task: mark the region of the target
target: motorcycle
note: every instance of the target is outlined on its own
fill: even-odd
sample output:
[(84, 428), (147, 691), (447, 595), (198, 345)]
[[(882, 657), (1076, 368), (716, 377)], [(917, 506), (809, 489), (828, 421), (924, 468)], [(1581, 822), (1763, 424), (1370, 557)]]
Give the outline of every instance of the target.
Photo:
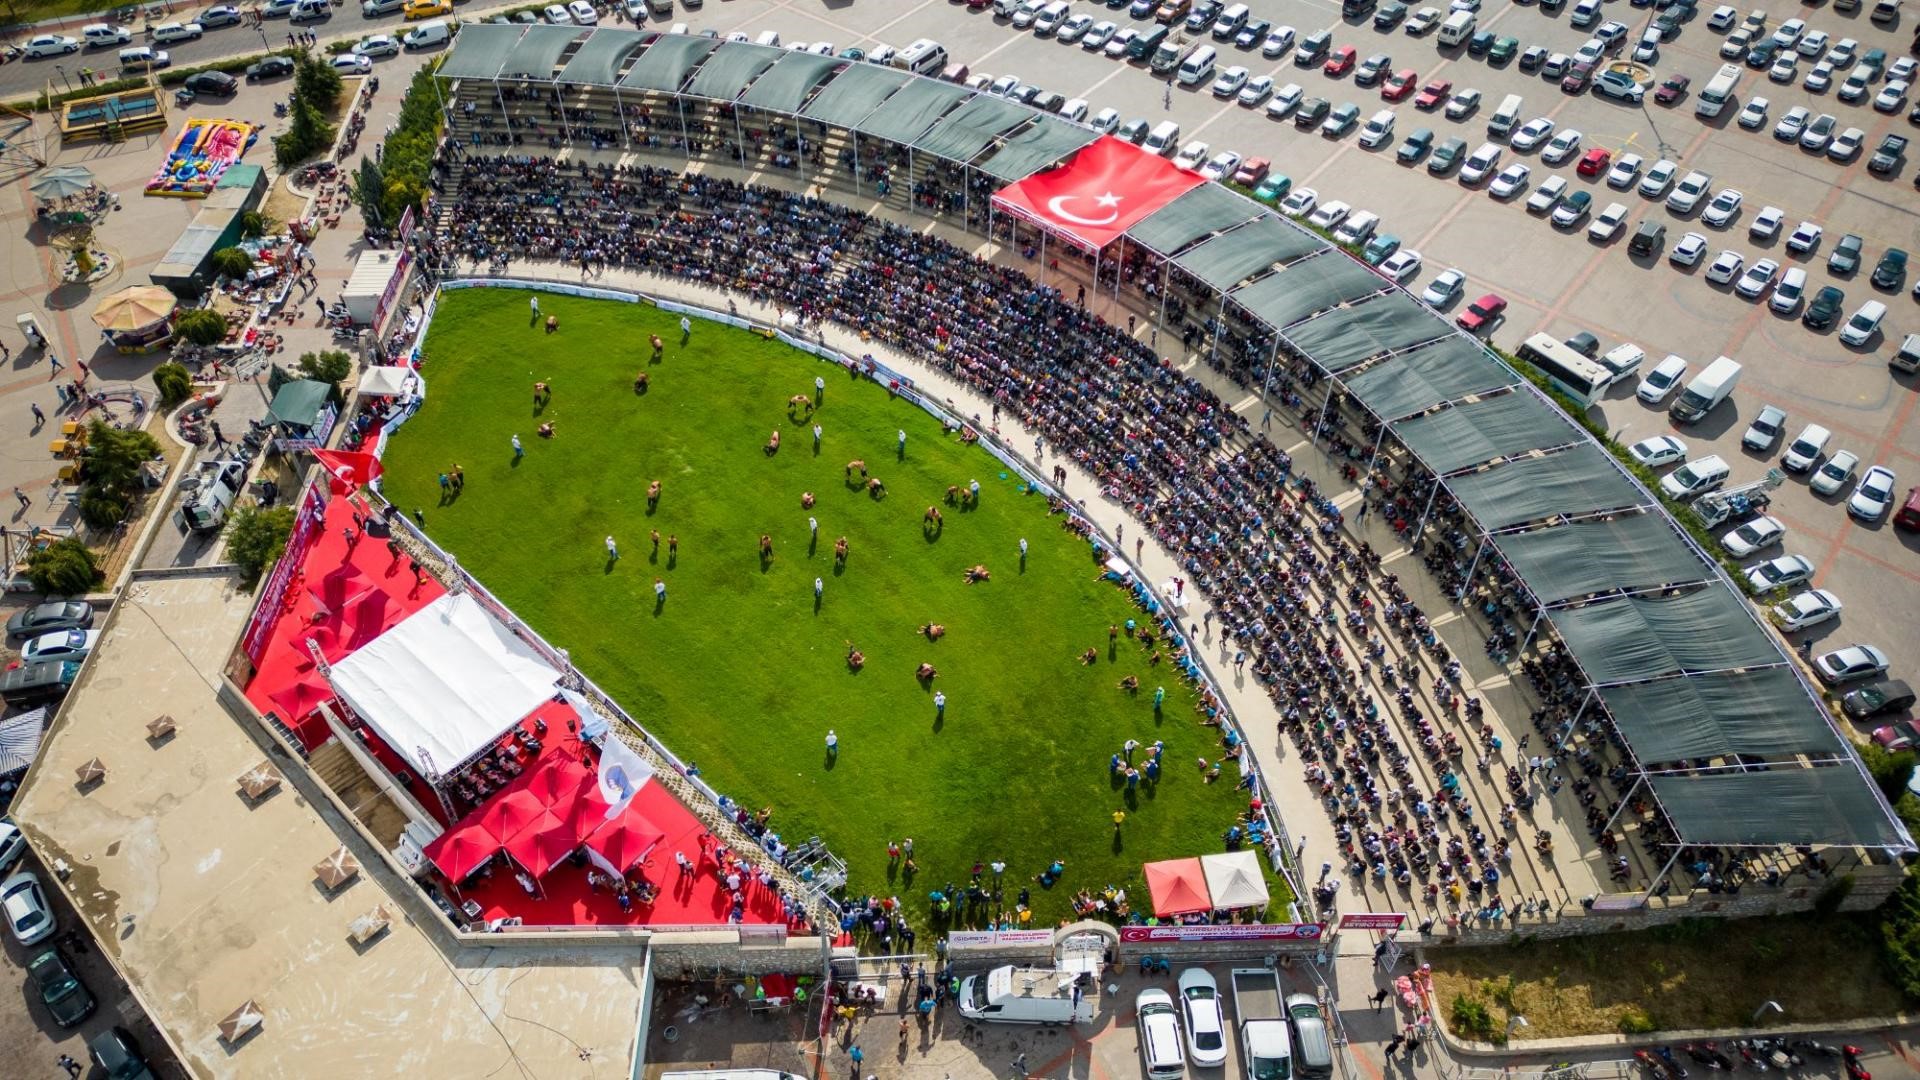
[(1844, 1045), (1842, 1049), (1847, 1074), (1850, 1080), (1872, 1080), (1871, 1074), (1860, 1060), (1861, 1049), (1853, 1045)]
[(1731, 1064), (1724, 1056), (1695, 1044), (1689, 1043), (1684, 1046), (1685, 1052), (1696, 1062), (1706, 1067), (1710, 1070), (1721, 1071), (1730, 1069)]

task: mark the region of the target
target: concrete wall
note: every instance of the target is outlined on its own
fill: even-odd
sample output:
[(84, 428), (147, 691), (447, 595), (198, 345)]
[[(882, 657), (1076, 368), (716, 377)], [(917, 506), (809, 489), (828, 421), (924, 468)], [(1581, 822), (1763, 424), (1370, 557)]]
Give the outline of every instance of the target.
[(654, 978), (662, 980), (687, 980), (722, 971), (732, 974), (747, 975), (823, 973), (828, 953), (823, 939), (818, 937), (794, 937), (779, 945), (742, 943), (737, 933), (731, 930), (654, 933), (649, 943), (651, 965)]

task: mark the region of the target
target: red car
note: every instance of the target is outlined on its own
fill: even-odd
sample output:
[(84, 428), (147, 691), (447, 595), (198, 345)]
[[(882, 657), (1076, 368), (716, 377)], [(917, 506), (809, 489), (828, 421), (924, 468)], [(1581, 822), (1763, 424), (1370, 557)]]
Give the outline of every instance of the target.
[(1581, 62), (1573, 64), (1561, 82), (1561, 89), (1568, 94), (1579, 94), (1585, 92), (1589, 86), (1596, 71), (1596, 64)]
[(1670, 105), (1678, 101), (1686, 94), (1690, 84), (1690, 78), (1685, 75), (1676, 75), (1663, 80), (1656, 90), (1655, 95), (1656, 102), (1665, 105)]
[(1417, 73), (1411, 68), (1403, 69), (1389, 77), (1382, 85), (1381, 96), (1384, 101), (1397, 102), (1407, 97), (1417, 85)]
[(1335, 48), (1323, 67), (1323, 73), (1331, 78), (1343, 76), (1355, 68), (1357, 53), (1355, 47), (1347, 44)]
[(1456, 324), (1461, 328), (1473, 333), (1478, 333), (1488, 328), (1504, 311), (1508, 302), (1497, 294), (1488, 293), (1482, 296), (1467, 306), (1456, 318)]
[(1577, 175), (1590, 178), (1600, 176), (1611, 165), (1611, 152), (1595, 146), (1583, 154), (1576, 167)]
[(1429, 111), (1444, 105), (1451, 95), (1453, 83), (1446, 79), (1434, 79), (1424, 86), (1415, 98), (1413, 103), (1417, 109)]
[(1247, 158), (1231, 178), (1234, 183), (1250, 187), (1258, 184), (1271, 169), (1270, 159), (1262, 157)]

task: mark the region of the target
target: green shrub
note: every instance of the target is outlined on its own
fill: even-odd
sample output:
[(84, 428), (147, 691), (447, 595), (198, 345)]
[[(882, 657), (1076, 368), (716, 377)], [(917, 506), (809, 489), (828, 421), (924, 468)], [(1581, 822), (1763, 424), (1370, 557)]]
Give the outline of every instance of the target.
[(47, 594), (78, 595), (88, 592), (102, 576), (94, 555), (84, 543), (75, 537), (66, 537), (33, 553), (28, 559), (27, 576), (37, 590)]
[[(440, 141), (444, 119), (440, 107), (440, 93), (435, 84), (435, 73), (443, 58), (437, 58), (416, 72), (404, 98), (394, 130), (384, 140), (378, 170), (369, 176), (363, 174), (361, 184), (379, 181), (378, 218), (384, 227), (396, 228), (407, 207), (421, 207), (428, 188), (428, 179), (436, 146)], [(358, 191), (360, 198), (369, 198), (374, 192)]]
[(1841, 906), (1854, 889), (1856, 882), (1854, 875), (1845, 874), (1830, 881), (1815, 900), (1812, 911), (1816, 918), (1829, 918), (1837, 914)]
[(191, 377), (187, 369), (180, 364), (168, 362), (157, 366), (152, 373), (162, 408), (171, 408), (186, 400), (192, 394)]
[(217, 344), (225, 338), (228, 333), (226, 319), (215, 310), (200, 308), (186, 311), (176, 316), (174, 323), (174, 331), (176, 335), (193, 344), (205, 347)]
[(1651, 1016), (1638, 1007), (1630, 1007), (1619, 1017), (1619, 1029), (1622, 1034), (1629, 1035), (1645, 1034), (1657, 1030), (1656, 1024)]
[(278, 223), (257, 209), (243, 212), (241, 219), (241, 235), (245, 238), (259, 238), (278, 231)]
[(1898, 801), (1907, 791), (1907, 786), (1913, 775), (1917, 761), (1916, 755), (1912, 750), (1891, 751), (1875, 742), (1868, 741), (1857, 745), (1856, 750), (1870, 775), (1890, 802)]
[(145, 463), (159, 456), (161, 448), (153, 436), (142, 430), (116, 428), (95, 420), (89, 428), (82, 463), (81, 515), (88, 525), (98, 529), (110, 528), (123, 519), (141, 485), (141, 470)]
[(250, 504), (238, 510), (229, 518), (227, 550), (229, 559), (240, 567), (249, 586), (256, 582), (264, 570), (274, 564), (283, 552), (295, 519), (294, 510), (287, 505), (266, 509)]
[(354, 362), (350, 353), (339, 350), (328, 350), (317, 353), (311, 352), (301, 355), (297, 365), (302, 374), (314, 380), (336, 384), (347, 378), (353, 372)]
[(1920, 878), (1910, 874), (1880, 911), (1881, 959), (1889, 977), (1898, 986), (1909, 1002), (1920, 1003)]
[(1484, 1004), (1463, 994), (1456, 994), (1449, 1007), (1449, 1023), (1456, 1036), (1489, 1042), (1496, 1041), (1498, 1036), (1492, 1016)]
[(209, 266), (218, 274), (231, 279), (243, 279), (254, 267), (254, 257), (243, 249), (236, 247), (227, 247), (214, 251), (209, 257)]

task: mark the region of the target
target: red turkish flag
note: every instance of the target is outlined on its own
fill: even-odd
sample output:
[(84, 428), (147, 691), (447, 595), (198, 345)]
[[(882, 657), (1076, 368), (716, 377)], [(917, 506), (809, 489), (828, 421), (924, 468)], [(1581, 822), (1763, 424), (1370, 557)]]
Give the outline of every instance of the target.
[(1199, 175), (1177, 168), (1167, 160), (1113, 136), (1104, 136), (1079, 151), (1065, 166), (1036, 174), (1003, 188), (992, 197), (998, 208), (1028, 218), (1087, 247), (1102, 248), (1143, 219), (1205, 181)]
[(315, 457), (331, 476), (330, 489), (335, 495), (347, 495), (382, 475), (383, 469), (377, 457), (370, 453), (319, 449), (314, 451)]

